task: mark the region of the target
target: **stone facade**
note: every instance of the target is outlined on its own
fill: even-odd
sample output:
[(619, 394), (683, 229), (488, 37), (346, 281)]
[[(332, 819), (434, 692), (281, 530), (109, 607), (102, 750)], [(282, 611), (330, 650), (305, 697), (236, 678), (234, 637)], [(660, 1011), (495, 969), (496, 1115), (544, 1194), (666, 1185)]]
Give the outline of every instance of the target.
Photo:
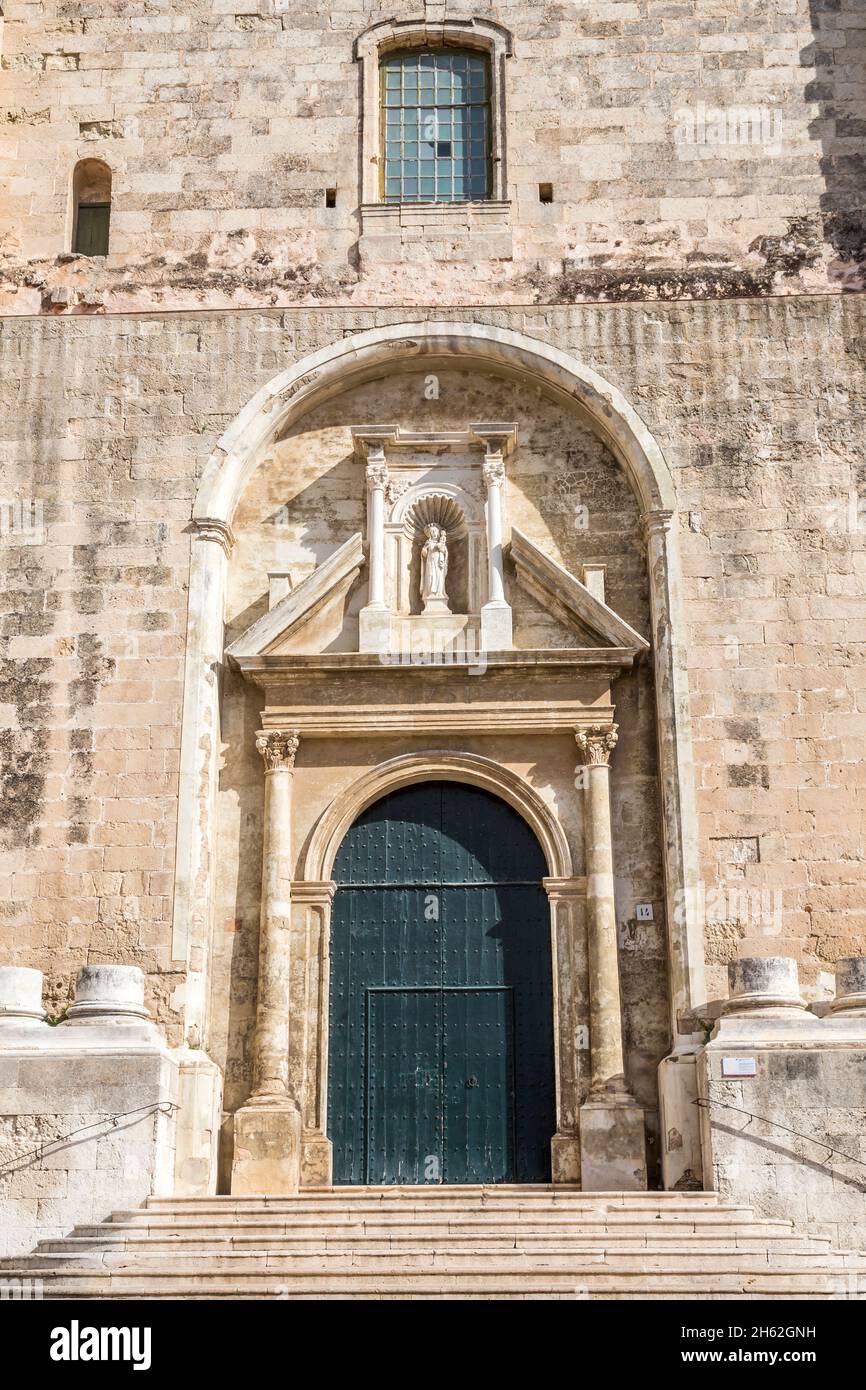
[[(154, 1011), (179, 1043), (183, 977), (174, 967), (169, 940), (190, 538), (187, 524), (198, 478), (222, 428), (275, 370), (344, 335), (403, 315), (324, 309), (217, 316), (5, 321), (2, 330), (8, 410), (3, 487), (7, 495), (42, 502), (42, 544), (7, 545), (5, 800), (8, 945), (14, 962), (46, 969), (50, 1008), (60, 1011), (83, 955), (136, 962), (146, 969)], [(557, 343), (619, 385), (661, 442), (678, 485), (703, 872), (707, 890), (734, 885), (708, 905), (707, 944), (711, 999), (723, 996), (727, 960), (765, 946), (799, 959), (806, 991), (827, 997), (834, 960), (863, 950), (861, 834), (858, 790), (866, 716), (861, 708), (863, 536), (856, 525), (864, 412), (863, 301), (856, 297), (707, 305), (579, 307), (529, 311), (477, 311), (477, 318)], [(564, 536), (564, 558), (606, 561), (610, 597), (639, 627), (643, 620), (636, 504), (590, 473), (598, 449), (578, 427), (558, 458), (568, 482), (550, 487), (549, 524)], [(619, 503), (620, 535), (593, 535), (593, 493), (604, 510)], [(278, 546), (292, 537), (269, 522), (261, 575), (278, 566)], [(588, 506), (590, 530), (567, 536), (568, 509)], [(356, 488), (353, 516), (340, 517), (339, 541), (358, 528), (361, 493)], [(256, 596), (240, 571), (237, 603), (241, 609)], [(270, 516), (265, 476), (257, 504), (260, 517)], [(621, 913), (627, 945), (642, 930)], [(271, 497), (273, 515), (287, 500), (284, 484)], [(419, 419), (434, 413), (413, 388)], [(315, 526), (327, 541), (327, 518), (319, 513)]]
[[(862, 144), (866, 22), (855, 0), (574, 5), (343, 5), (311, 12), (277, 1), (170, 7), (15, 5), (6, 6), (2, 148), (11, 179), (2, 214), (0, 521), (4, 568), (0, 891), (3, 963), (44, 972), (48, 1015), (64, 1016), (84, 962), (140, 967), (165, 1075), (129, 1084), (181, 1107), (169, 1157), (150, 1160), (152, 1191), (283, 1190), (329, 1180), (323, 1097), (329, 893), (323, 828), (395, 759), (418, 754), (417, 775), (496, 765), (506, 792), (548, 835), (553, 940), (560, 943), (556, 1178), (608, 1186), (712, 1184), (773, 1214), (785, 1195), (699, 1118), (731, 1020), (707, 1048), (736, 958), (791, 958), (812, 1011), (796, 1036), (770, 1039), (760, 1098), (776, 1097), (793, 1048), (808, 1051), (835, 1096), (861, 1035), (816, 1023), (833, 998), (835, 962), (866, 954), (862, 773), (866, 719), (862, 437), (866, 420)], [(458, 696), (450, 676), (408, 671), (386, 727), (362, 719), (382, 704), (373, 654), (394, 640), (395, 613), (377, 621), (370, 439), (479, 437), (506, 428), (498, 540), (480, 489), (475, 580), (455, 549), (456, 616), (486, 631), (474, 590), (501, 605), (476, 652), (534, 657), (540, 676), (495, 671)], [(377, 54), (425, 35), (487, 47), (496, 65), (495, 109), (501, 114), (494, 198), (472, 207), (376, 204), (367, 156)], [(71, 255), (73, 167), (94, 157), (112, 170), (109, 256)], [(574, 735), (616, 723), (619, 741), (603, 773)], [(861, 1230), (852, 1214), (831, 1231), (825, 1194), (795, 1214), (843, 1243)], [(255, 740), (299, 734), (297, 766), (272, 766)], [(51, 1134), (102, 1111), (83, 1094), (46, 1121)], [(596, 666), (561, 691), (554, 658)], [(216, 1091), (225, 1084), (220, 1177), (214, 1164)], [(289, 680), (293, 660), (320, 696), (318, 707)], [(837, 1134), (862, 1134), (864, 1114), (855, 1102)], [(826, 1114), (796, 1093), (810, 1135)], [(460, 718), (436, 723), (443, 688)]]
[[(307, 5), (285, 0), (230, 0), (182, 7), (8, 2), (3, 43), (3, 154), (10, 180), (0, 231), (5, 263), (4, 305), (16, 312), (312, 303), (551, 303), (584, 299), (662, 299), (795, 293), (861, 285), (864, 262), (862, 99), (866, 53), (862, 7), (853, 0), (773, 0), (761, 5), (731, 0), (610, 0), (606, 4), (414, 0)], [(496, 216), (364, 220), (361, 208), (369, 203), (357, 143), (363, 100), (358, 42), (372, 28), (377, 40), (473, 25), (499, 31), (508, 111)], [(72, 172), (78, 159), (103, 160), (114, 173), (110, 254), (103, 263), (70, 259)], [(540, 185), (551, 185), (550, 202), (540, 201)]]

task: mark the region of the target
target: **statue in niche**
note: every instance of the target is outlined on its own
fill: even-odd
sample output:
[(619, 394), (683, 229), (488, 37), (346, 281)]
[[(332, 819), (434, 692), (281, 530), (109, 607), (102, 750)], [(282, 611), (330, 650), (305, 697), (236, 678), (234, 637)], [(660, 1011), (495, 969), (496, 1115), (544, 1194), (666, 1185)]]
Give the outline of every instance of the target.
[(436, 524), (429, 524), (424, 531), (426, 540), (421, 553), (421, 597), (424, 604), (424, 613), (450, 613), (445, 584), (448, 568), (448, 559), (447, 536), (445, 529)]

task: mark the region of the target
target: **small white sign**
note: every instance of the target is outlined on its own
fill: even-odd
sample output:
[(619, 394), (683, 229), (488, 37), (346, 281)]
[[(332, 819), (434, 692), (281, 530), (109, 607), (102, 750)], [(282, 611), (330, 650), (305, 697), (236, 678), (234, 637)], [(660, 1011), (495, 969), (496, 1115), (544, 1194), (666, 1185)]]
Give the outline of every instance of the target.
[(756, 1075), (756, 1059), (747, 1057), (723, 1057), (722, 1062), (722, 1077), (740, 1077)]
[(636, 921), (654, 921), (654, 916), (652, 903), (636, 904)]

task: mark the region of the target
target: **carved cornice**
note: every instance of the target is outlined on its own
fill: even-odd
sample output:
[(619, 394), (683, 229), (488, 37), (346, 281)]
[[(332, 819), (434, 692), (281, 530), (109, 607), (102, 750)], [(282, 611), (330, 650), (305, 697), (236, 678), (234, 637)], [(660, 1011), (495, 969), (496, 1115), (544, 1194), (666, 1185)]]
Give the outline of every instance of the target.
[(674, 514), (672, 510), (657, 508), (641, 514), (640, 523), (644, 539), (647, 543), (653, 534), (666, 534), (670, 529)]
[(198, 539), (219, 544), (228, 558), (230, 557), (235, 543), (235, 535), (229, 523), (217, 518), (193, 518), (192, 525)]
[(256, 736), (256, 748), (264, 760), (267, 771), (293, 771), (295, 758), (299, 746), (300, 738), (297, 729), (286, 731), (260, 731)]
[(562, 902), (581, 901), (585, 900), (587, 892), (587, 882), (585, 877), (571, 877), (567, 878), (547, 876), (542, 881), (542, 885), (547, 893), (550, 902), (555, 903)]
[(576, 743), (586, 765), (593, 766), (608, 766), (611, 755), (618, 741), (618, 725), (598, 725), (576, 731), (575, 735)]
[(317, 881), (303, 880), (297, 880), (292, 882), (291, 891), (291, 901), (311, 906), (327, 906), (332, 901), (337, 889), (336, 881), (330, 880)]

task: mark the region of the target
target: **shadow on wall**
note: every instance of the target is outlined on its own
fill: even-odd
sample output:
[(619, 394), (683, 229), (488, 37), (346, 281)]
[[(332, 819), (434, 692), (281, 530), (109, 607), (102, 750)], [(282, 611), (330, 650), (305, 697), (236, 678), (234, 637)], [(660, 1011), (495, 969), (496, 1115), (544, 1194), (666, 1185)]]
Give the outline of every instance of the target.
[(822, 144), (823, 152), (820, 165), (826, 186), (821, 197), (824, 239), (833, 249), (837, 259), (829, 267), (830, 279), (842, 287), (853, 290), (866, 289), (866, 11), (861, 0), (810, 0), (813, 41), (799, 53), (802, 66), (816, 69), (814, 78), (805, 87), (805, 99), (817, 104), (819, 113), (809, 126), (811, 137)]

